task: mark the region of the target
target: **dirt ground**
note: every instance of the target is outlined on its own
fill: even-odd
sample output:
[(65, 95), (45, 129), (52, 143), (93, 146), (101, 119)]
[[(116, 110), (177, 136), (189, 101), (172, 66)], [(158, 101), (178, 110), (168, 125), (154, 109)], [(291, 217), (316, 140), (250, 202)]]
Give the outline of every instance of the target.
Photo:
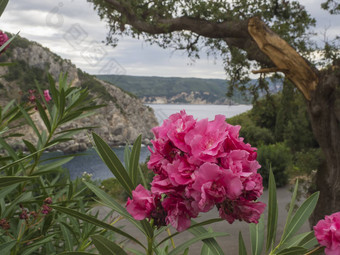
[[(230, 224), (226, 221), (222, 221), (210, 225), (213, 231), (220, 232), (225, 232), (231, 234), (228, 236), (216, 238), (226, 255), (238, 255), (238, 239), (239, 231), (241, 231), (246, 245), (248, 254), (251, 254), (250, 248), (249, 225), (243, 222), (236, 221), (232, 224)], [(286, 188), (277, 188), (278, 208), (278, 212), (279, 216), (278, 221), (278, 225), (277, 240), (281, 237), (285, 223), (287, 212), (286, 208), (290, 201), (292, 194), (286, 186)], [(124, 219), (115, 224), (115, 226), (120, 226), (125, 231), (133, 236), (143, 243), (147, 243), (143, 235), (137, 228), (126, 220)], [(193, 237), (191, 233), (185, 231), (174, 238), (175, 245), (177, 246)], [(199, 218), (195, 219), (197, 221), (202, 221), (214, 218), (218, 218), (218, 213), (216, 209), (206, 213), (200, 214)], [(198, 242), (190, 247), (189, 254), (192, 255), (201, 254), (202, 242)], [(268, 192), (265, 190), (260, 200), (263, 202), (267, 203), (268, 199)], [(302, 227), (299, 232), (311, 231), (307, 221)], [(127, 243), (126, 247), (140, 250), (140, 247), (132, 243)], [(109, 210), (101, 206), (100, 213), (103, 217)], [(161, 237), (166, 237), (168, 233), (164, 233)], [(265, 219), (267, 216), (267, 211), (265, 211)], [(172, 228), (171, 233), (175, 232)]]

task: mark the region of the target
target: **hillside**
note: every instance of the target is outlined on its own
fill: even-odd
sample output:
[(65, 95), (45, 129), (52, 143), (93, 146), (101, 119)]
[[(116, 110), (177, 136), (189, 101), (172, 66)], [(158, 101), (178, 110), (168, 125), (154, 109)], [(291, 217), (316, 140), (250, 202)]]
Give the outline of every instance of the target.
[[(88, 87), (91, 94), (97, 98), (97, 104), (106, 104), (107, 106), (98, 110), (97, 114), (71, 123), (67, 127), (77, 128), (83, 126), (100, 126), (93, 130), (101, 136), (112, 146), (124, 144), (128, 141), (134, 141), (139, 134), (143, 135), (144, 143), (148, 143), (153, 136), (149, 129), (155, 126), (157, 122), (152, 109), (144, 105), (139, 99), (125, 92), (119, 88), (100, 80), (78, 69), (69, 60), (65, 60), (39, 44), (18, 36), (11, 44), (9, 48), (0, 57), (0, 62), (10, 62), (15, 64), (11, 66), (0, 66), (0, 104), (3, 105), (14, 98), (18, 101), (27, 99), (28, 90), (36, 88), (35, 81), (39, 82), (42, 88), (47, 87), (47, 73), (50, 73), (57, 81), (60, 73), (68, 73), (68, 80), (75, 86)], [(68, 152), (86, 150), (91, 144), (85, 132), (75, 135), (75, 140), (63, 144), (63, 147), (54, 148)], [(36, 139), (31, 130), (25, 130), (25, 139), (32, 140)], [(13, 146), (21, 147), (21, 142), (14, 141)], [(37, 125), (42, 127), (43, 125), (41, 120), (37, 119)]]
[(96, 75), (100, 79), (109, 82), (123, 89), (136, 95), (145, 103), (169, 103), (210, 104), (247, 104), (251, 102), (243, 97), (241, 94), (237, 93), (231, 98), (226, 98), (227, 86), (227, 81), (222, 79), (210, 79), (190, 78), (168, 77), (160, 77), (130, 76), (124, 75), (120, 76), (114, 75)]

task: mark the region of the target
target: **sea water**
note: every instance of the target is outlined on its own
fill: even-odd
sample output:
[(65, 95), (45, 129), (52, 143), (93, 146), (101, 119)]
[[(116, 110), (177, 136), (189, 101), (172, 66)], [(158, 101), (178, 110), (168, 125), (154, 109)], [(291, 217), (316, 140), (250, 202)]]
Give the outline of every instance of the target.
[[(166, 104), (149, 104), (148, 106), (154, 109), (155, 114), (160, 124), (172, 114), (180, 111), (185, 110), (187, 114), (193, 115), (195, 119), (201, 119), (208, 118), (209, 120), (213, 120), (215, 115), (220, 114), (224, 115), (229, 118), (242, 113), (251, 109), (252, 105), (188, 105)], [(92, 174), (92, 179), (101, 179), (101, 180), (113, 177), (113, 175), (98, 155), (94, 149), (90, 149), (83, 153), (75, 154), (80, 156), (76, 156), (70, 161), (63, 166), (70, 171), (71, 180), (81, 176), (85, 172)], [(146, 145), (141, 148), (140, 162), (145, 162), (150, 153)], [(124, 162), (124, 147), (115, 147), (113, 150), (121, 161)], [(55, 152), (50, 155), (56, 155), (59, 153)]]

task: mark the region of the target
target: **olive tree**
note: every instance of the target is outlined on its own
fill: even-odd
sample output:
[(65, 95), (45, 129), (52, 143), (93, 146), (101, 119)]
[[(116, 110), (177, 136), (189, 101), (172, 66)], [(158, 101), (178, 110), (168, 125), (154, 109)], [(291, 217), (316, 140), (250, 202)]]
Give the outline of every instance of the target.
[[(192, 0), (87, 0), (93, 3), (100, 17), (106, 21), (110, 29), (107, 38), (107, 43), (114, 46), (118, 43), (119, 35), (127, 35), (141, 39), (164, 48), (169, 47), (187, 51), (189, 57), (198, 58), (201, 52), (221, 56), (224, 62), (226, 73), (232, 81), (232, 88), (258, 90), (265, 89), (266, 83), (260, 83), (250, 87), (246, 85), (250, 70), (261, 75), (272, 73), (281, 73), (295, 85), (304, 96), (307, 105), (313, 132), (325, 156), (325, 163), (319, 170), (317, 174), (317, 187), (321, 192), (319, 202), (311, 220), (312, 224), (325, 215), (340, 210), (340, 72), (339, 49), (329, 42), (326, 44), (325, 51), (318, 51), (330, 61), (321, 67), (312, 62), (311, 57), (316, 51), (316, 47), (310, 40), (311, 33), (309, 28), (315, 25), (315, 21), (298, 1), (274, 0), (216, 0), (212, 1)], [(339, 13), (339, 2), (334, 0), (328, 0), (321, 4), (323, 8), (329, 10), (329, 15)]]

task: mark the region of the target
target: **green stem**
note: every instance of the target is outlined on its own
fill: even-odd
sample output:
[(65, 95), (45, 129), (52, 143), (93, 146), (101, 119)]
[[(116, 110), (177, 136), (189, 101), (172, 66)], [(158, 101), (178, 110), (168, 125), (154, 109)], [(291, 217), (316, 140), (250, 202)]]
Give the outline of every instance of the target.
[(154, 238), (149, 238), (148, 236), (148, 242), (147, 255), (152, 255), (153, 253), (153, 242)]
[(306, 255), (312, 254), (320, 249), (320, 250), (324, 247), (321, 246), (319, 246), (314, 249), (305, 254)]

